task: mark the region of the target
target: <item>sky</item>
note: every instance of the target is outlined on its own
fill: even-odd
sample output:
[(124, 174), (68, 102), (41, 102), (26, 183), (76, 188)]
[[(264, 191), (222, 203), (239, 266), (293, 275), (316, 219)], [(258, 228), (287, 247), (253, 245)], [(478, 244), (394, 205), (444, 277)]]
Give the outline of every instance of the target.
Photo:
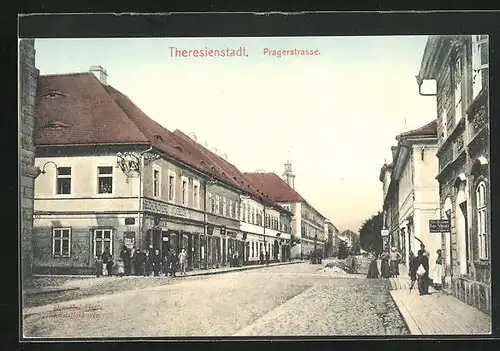
[[(390, 147), (396, 143), (395, 137), (399, 133), (422, 126), (436, 118), (435, 98), (419, 96), (415, 77), (418, 73), (427, 38), (423, 36), (385, 36), (378, 37), (201, 38), (67, 39), (39, 39), (35, 41), (36, 65), (42, 75), (89, 71), (91, 65), (101, 65), (108, 73), (108, 83), (126, 95), (149, 116), (171, 131), (178, 129), (186, 133), (195, 133), (198, 141), (227, 155), (229, 161), (245, 173), (260, 170), (282, 174), (287, 158), (291, 161), (295, 179), (295, 189), (316, 209), (342, 230), (349, 229), (357, 232), (363, 221), (382, 208), (382, 184), (379, 180), (380, 167), (391, 160)], [(246, 48), (246, 57), (176, 57), (171, 46), (181, 50), (232, 49)], [(319, 55), (277, 57), (270, 54), (274, 50), (294, 50), (318, 50)]]

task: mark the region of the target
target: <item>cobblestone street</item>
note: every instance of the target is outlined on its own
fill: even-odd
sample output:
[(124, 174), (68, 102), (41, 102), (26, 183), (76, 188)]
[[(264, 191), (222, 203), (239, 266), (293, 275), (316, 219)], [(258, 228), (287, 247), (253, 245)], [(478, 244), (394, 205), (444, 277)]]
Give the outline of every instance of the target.
[(368, 280), (359, 275), (348, 276), (321, 271), (321, 266), (305, 263), (232, 273), (177, 279), (175, 283), (143, 289), (98, 296), (24, 309), (24, 333), (26, 337), (151, 337), (174, 336), (232, 336), (324, 335), (400, 335), (408, 332), (389, 294), (388, 281), (381, 279)]

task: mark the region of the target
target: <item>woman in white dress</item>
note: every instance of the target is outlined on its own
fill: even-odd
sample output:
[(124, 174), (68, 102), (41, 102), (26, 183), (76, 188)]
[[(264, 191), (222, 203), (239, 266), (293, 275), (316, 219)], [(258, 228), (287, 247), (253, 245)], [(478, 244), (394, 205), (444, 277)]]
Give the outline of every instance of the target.
[(444, 274), (443, 265), (442, 251), (443, 250), (439, 249), (436, 251), (438, 256), (437, 257), (435, 263), (435, 267), (433, 277), (433, 286), (436, 290), (440, 290), (442, 287), (442, 278)]

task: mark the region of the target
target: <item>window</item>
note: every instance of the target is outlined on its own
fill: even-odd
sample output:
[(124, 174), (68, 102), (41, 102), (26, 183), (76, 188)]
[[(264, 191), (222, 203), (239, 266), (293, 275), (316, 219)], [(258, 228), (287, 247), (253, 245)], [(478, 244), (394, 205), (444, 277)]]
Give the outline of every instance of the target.
[(455, 118), (455, 125), (459, 122), (462, 117), (462, 64), (461, 59), (462, 58), (458, 57), (455, 62), (454, 71), (454, 84), (455, 88), (454, 93)]
[(209, 194), (210, 211), (212, 213), (216, 213), (216, 200), (210, 192)]
[(153, 196), (155, 197), (159, 197), (160, 195), (160, 170), (158, 169), (153, 169)]
[(235, 217), (234, 214), (233, 200), (231, 199), (229, 199), (229, 210), (228, 215), (233, 218)]
[(268, 214), (266, 214), (265, 217), (265, 226), (267, 229), (270, 225), (270, 218)]
[(98, 256), (102, 254), (103, 252), (107, 250), (112, 256), (113, 254), (112, 237), (112, 230), (110, 229), (98, 229), (94, 230), (94, 256)]
[(182, 177), (181, 194), (182, 198), (181, 199), (183, 205), (185, 205), (187, 204), (188, 188), (189, 179), (185, 177)]
[(242, 206), (242, 219), (245, 223), (247, 220), (246, 205), (246, 204), (243, 203)]
[(57, 182), (56, 187), (57, 185), (56, 193), (59, 194), (71, 194), (71, 167), (58, 167), (57, 170)]
[(479, 259), (488, 259), (488, 247), (486, 235), (486, 219), (486, 186), (485, 182), (481, 182), (478, 186), (476, 192), (477, 218), (477, 230), (479, 253)]
[(444, 140), (446, 139), (448, 135), (447, 126), (447, 118), (446, 109), (443, 107), (441, 110), (441, 117), (442, 135), (442, 139)]
[(199, 182), (194, 180), (193, 181), (193, 205), (195, 208), (199, 208), (200, 206), (200, 201), (199, 203), (200, 198), (199, 193)]
[(255, 246), (254, 244), (256, 243), (252, 242), (251, 245), (251, 257), (255, 257)]
[(221, 214), (225, 216), (228, 216), (228, 209), (227, 205), (228, 207), (227, 198), (225, 197), (223, 197), (222, 204), (222, 212)]
[(220, 214), (221, 210), (220, 201), (220, 197), (221, 196), (217, 195), (215, 197), (215, 213)]
[(113, 167), (109, 166), (101, 166), (103, 167), (98, 167), (98, 194), (111, 194), (113, 191)]
[(254, 207), (252, 207), (252, 210), (251, 215), (252, 213), (251, 223), (254, 224), (256, 223), (256, 213), (255, 213), (256, 211)]
[(169, 171), (169, 175), (168, 192), (168, 200), (170, 201), (174, 201), (175, 197), (175, 173)]
[(486, 84), (488, 77), (487, 72), (489, 61), (488, 35), (473, 35), (472, 38), (472, 57), (473, 79), (473, 99), (476, 97)]
[(53, 245), (52, 252), (53, 256), (60, 257), (70, 257), (71, 241), (71, 228), (53, 228)]

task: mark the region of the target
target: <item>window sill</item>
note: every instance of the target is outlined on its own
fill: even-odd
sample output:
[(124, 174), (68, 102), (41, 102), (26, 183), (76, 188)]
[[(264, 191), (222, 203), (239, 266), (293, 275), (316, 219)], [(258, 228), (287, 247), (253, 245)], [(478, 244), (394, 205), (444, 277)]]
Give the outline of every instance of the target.
[(480, 259), (473, 262), (476, 267), (479, 267), (486, 268), (490, 266), (490, 263), (488, 259)]
[(55, 259), (60, 259), (71, 258), (71, 256), (70, 255), (66, 256), (58, 255), (52, 255), (52, 258)]

